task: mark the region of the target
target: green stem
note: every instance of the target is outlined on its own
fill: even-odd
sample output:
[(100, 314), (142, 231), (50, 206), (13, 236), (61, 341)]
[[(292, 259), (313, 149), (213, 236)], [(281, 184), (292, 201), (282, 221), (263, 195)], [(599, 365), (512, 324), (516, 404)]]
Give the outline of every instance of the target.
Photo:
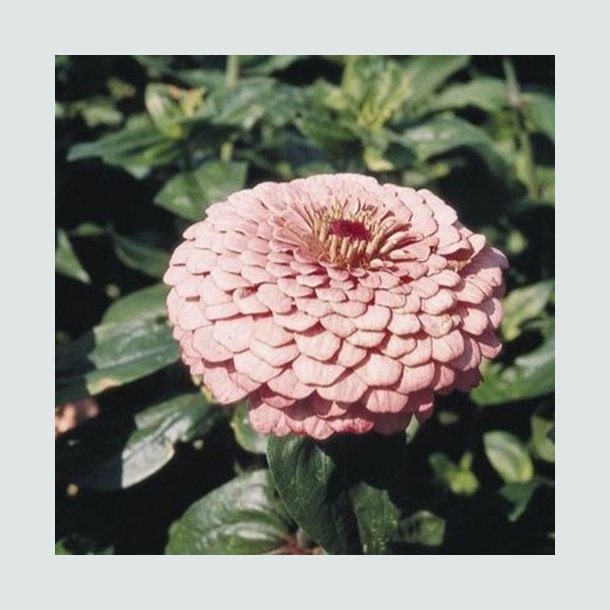
[(509, 105), (512, 107), (517, 119), (519, 146), (525, 162), (525, 179), (528, 196), (534, 199), (538, 198), (540, 190), (538, 181), (535, 170), (535, 165), (532, 146), (530, 136), (527, 130), (523, 110), (523, 101), (520, 88), (512, 60), (507, 57), (503, 57), (502, 62), (507, 85), (507, 94)]
[[(239, 76), (239, 55), (228, 55), (225, 72), (225, 82), (228, 89), (233, 88), (237, 83)], [(229, 141), (222, 145), (220, 153), (220, 157), (222, 161), (230, 161), (233, 154), (233, 143)]]

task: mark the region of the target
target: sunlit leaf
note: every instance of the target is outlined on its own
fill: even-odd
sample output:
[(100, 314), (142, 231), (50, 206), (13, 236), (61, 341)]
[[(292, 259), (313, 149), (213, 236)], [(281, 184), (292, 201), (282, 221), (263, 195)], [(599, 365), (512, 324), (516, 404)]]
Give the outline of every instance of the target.
[(71, 344), (58, 356), (56, 364), (56, 403), (62, 402), (100, 393), (108, 389), (113, 388), (146, 376), (178, 360), (178, 349), (167, 325), (150, 320), (132, 320), (127, 322), (104, 324), (96, 327)]
[(268, 437), (259, 433), (253, 429), (249, 421), (248, 414), (248, 407), (246, 403), (241, 403), (235, 410), (232, 417), (230, 425), (234, 432), (235, 438), (240, 446), (247, 451), (259, 454), (266, 454)]
[(492, 465), (506, 483), (526, 483), (533, 477), (534, 471), (532, 460), (526, 447), (517, 437), (510, 433), (503, 431), (491, 431), (483, 435), (484, 446), (486, 455)]
[(91, 278), (80, 262), (65, 231), (57, 230), (57, 239), (55, 255), (55, 266), (56, 272), (86, 284), (91, 283)]
[(139, 411), (134, 417), (117, 417), (111, 420), (102, 418), (92, 421), (87, 428), (79, 429), (58, 448), (57, 465), (59, 476), (83, 488), (97, 490), (110, 490), (130, 487), (152, 476), (173, 458), (177, 443), (185, 443), (206, 435), (216, 423), (222, 419), (222, 413), (218, 407), (207, 402), (201, 392), (194, 392), (173, 397)]
[(204, 210), (208, 204), (224, 200), (230, 194), (241, 189), (244, 185), (247, 171), (247, 164), (242, 162), (216, 161), (209, 161), (192, 172), (179, 174), (167, 182), (154, 199), (157, 204), (178, 215), (189, 220), (201, 220), (204, 215)]
[(554, 141), (555, 135), (555, 104), (554, 95), (541, 92), (530, 92), (523, 95), (525, 100), (524, 109), (526, 116), (535, 130), (547, 135), (550, 139)]
[(502, 80), (489, 77), (479, 77), (465, 83), (459, 83), (448, 87), (435, 96), (431, 106), (433, 110), (443, 110), (457, 108), (462, 108), (470, 106), (479, 108), (491, 113), (496, 112), (506, 106), (506, 84)]
[(169, 532), (169, 541), (166, 548), (166, 554), (262, 554), (277, 551), (286, 544), (294, 528), (282, 504), (275, 494), (268, 471), (258, 470), (238, 477), (218, 488), (192, 505), (180, 519), (171, 525)]
[(124, 297), (117, 300), (106, 310), (102, 319), (102, 323), (121, 322), (132, 320), (138, 320), (157, 319), (166, 316), (166, 306), (165, 302), (169, 288), (163, 284), (157, 284), (135, 291)]
[(442, 545), (445, 534), (446, 523), (444, 519), (427, 510), (419, 510), (400, 522), (400, 528), (393, 541), (414, 545), (419, 545), (429, 547), (437, 547)]
[(471, 391), (471, 396), (474, 401), (481, 406), (496, 405), (544, 395), (554, 391), (555, 381), (555, 346), (554, 329), (551, 329), (543, 344), (528, 354), (517, 357), (513, 363), (507, 366), (497, 363), (488, 364), (484, 371), (484, 382)]
[(555, 463), (554, 419), (547, 415), (545, 409), (538, 408), (531, 418), (531, 446), (536, 457), (544, 461), (552, 463)]
[(110, 233), (117, 257), (128, 267), (141, 272), (152, 277), (159, 278), (164, 274), (168, 267), (170, 257), (168, 252), (162, 250), (134, 237), (126, 237), (111, 231)]
[(476, 476), (471, 469), (471, 459), (463, 459), (460, 464), (454, 463), (445, 453), (435, 452), (430, 455), (428, 460), (436, 478), (440, 482), (456, 495), (472, 495), (478, 491), (479, 487), (479, 482)]
[(554, 280), (547, 280), (524, 287), (512, 290), (503, 302), (504, 312), (504, 318), (502, 322), (501, 329), (503, 337), (509, 341), (515, 338), (520, 334), (523, 323), (540, 315), (545, 309), (554, 289)]

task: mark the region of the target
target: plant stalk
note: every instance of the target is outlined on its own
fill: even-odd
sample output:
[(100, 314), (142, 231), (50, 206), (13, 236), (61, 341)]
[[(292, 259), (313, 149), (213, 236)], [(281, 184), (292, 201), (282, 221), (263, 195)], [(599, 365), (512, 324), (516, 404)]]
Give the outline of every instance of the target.
[(503, 57), (502, 63), (507, 85), (507, 96), (509, 104), (512, 108), (517, 119), (518, 131), (519, 147), (523, 155), (525, 166), (525, 179), (528, 196), (535, 200), (539, 197), (540, 190), (537, 175), (536, 177), (535, 166), (531, 141), (525, 122), (525, 117), (523, 111), (523, 101), (520, 88), (512, 60), (508, 57)]
[[(235, 87), (239, 77), (239, 55), (228, 55), (225, 71), (225, 82), (228, 89)], [(220, 153), (220, 157), (222, 161), (229, 161), (232, 159), (233, 151), (233, 143), (230, 141), (223, 143)]]

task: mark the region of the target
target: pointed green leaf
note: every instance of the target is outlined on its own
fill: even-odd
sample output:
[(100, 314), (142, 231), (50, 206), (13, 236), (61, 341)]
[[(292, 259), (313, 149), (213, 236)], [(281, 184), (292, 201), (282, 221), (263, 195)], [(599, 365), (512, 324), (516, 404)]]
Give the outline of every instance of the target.
[(64, 402), (96, 394), (146, 376), (176, 361), (179, 356), (177, 345), (167, 325), (150, 320), (133, 320), (128, 322), (104, 324), (96, 327), (71, 344), (58, 356), (56, 364), (56, 403)]
[(244, 554), (262, 554), (276, 551), (286, 544), (294, 528), (281, 502), (275, 495), (268, 471), (260, 470), (242, 475), (216, 489), (192, 505), (179, 520), (172, 524), (169, 531), (169, 538), (166, 554), (227, 554), (231, 555)]
[(506, 340), (511, 340), (515, 338), (520, 334), (523, 323), (538, 316), (544, 311), (546, 306), (550, 299), (554, 289), (554, 280), (547, 280), (524, 287), (512, 290), (508, 296), (503, 300), (504, 314), (504, 318), (501, 326), (502, 334)]
[(159, 283), (133, 292), (117, 300), (108, 307), (102, 319), (102, 323), (121, 322), (133, 320), (140, 320), (157, 319), (165, 317), (167, 313), (166, 306), (166, 300), (169, 289), (166, 285)]
[(534, 471), (532, 460), (524, 444), (515, 435), (502, 431), (493, 431), (485, 433), (483, 437), (485, 453), (491, 464), (506, 483), (524, 483), (529, 481), (533, 477)]
[(265, 454), (267, 450), (268, 437), (255, 431), (252, 427), (249, 421), (247, 404), (245, 402), (238, 405), (233, 414), (230, 425), (234, 432), (236, 440), (241, 447), (247, 451), (259, 454)]
[(306, 534), (331, 554), (357, 554), (361, 552), (356, 519), (348, 495), (346, 474), (334, 446), (328, 443), (317, 443), (308, 438), (288, 436), (269, 438), (267, 454), (271, 474), (281, 497), (289, 513)]
[(210, 161), (201, 166), (195, 171), (178, 175), (169, 180), (155, 197), (155, 202), (169, 211), (189, 220), (201, 220), (204, 216), (204, 210), (209, 204), (224, 200), (232, 193), (242, 189), (245, 183), (247, 171), (247, 164), (242, 162)]
[(57, 240), (55, 256), (55, 264), (56, 272), (81, 282), (88, 284), (91, 282), (90, 276), (83, 267), (77, 256), (65, 231), (57, 230)]

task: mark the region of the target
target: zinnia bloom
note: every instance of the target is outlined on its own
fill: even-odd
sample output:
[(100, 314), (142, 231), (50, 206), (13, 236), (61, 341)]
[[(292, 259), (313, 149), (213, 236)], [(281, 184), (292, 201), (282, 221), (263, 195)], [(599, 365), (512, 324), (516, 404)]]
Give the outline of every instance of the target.
[(466, 391), (479, 382), (481, 358), (494, 358), (502, 347), (495, 333), (503, 314), (499, 299), (504, 291), (502, 269), (507, 266), (506, 257), (460, 223), (454, 210), (430, 191), (384, 184), (360, 174), (319, 175), (284, 183), (266, 183), (236, 193), (207, 209), (207, 218), (189, 227), (174, 253), (164, 280), (172, 287), (167, 302), (174, 336), (180, 343), (183, 361), (198, 375), (220, 403), (229, 404), (248, 396), (250, 422), (261, 433), (284, 435), (290, 432), (322, 439), (337, 433), (396, 432), (404, 429), (413, 414), (421, 421), (431, 414), (435, 392)]

